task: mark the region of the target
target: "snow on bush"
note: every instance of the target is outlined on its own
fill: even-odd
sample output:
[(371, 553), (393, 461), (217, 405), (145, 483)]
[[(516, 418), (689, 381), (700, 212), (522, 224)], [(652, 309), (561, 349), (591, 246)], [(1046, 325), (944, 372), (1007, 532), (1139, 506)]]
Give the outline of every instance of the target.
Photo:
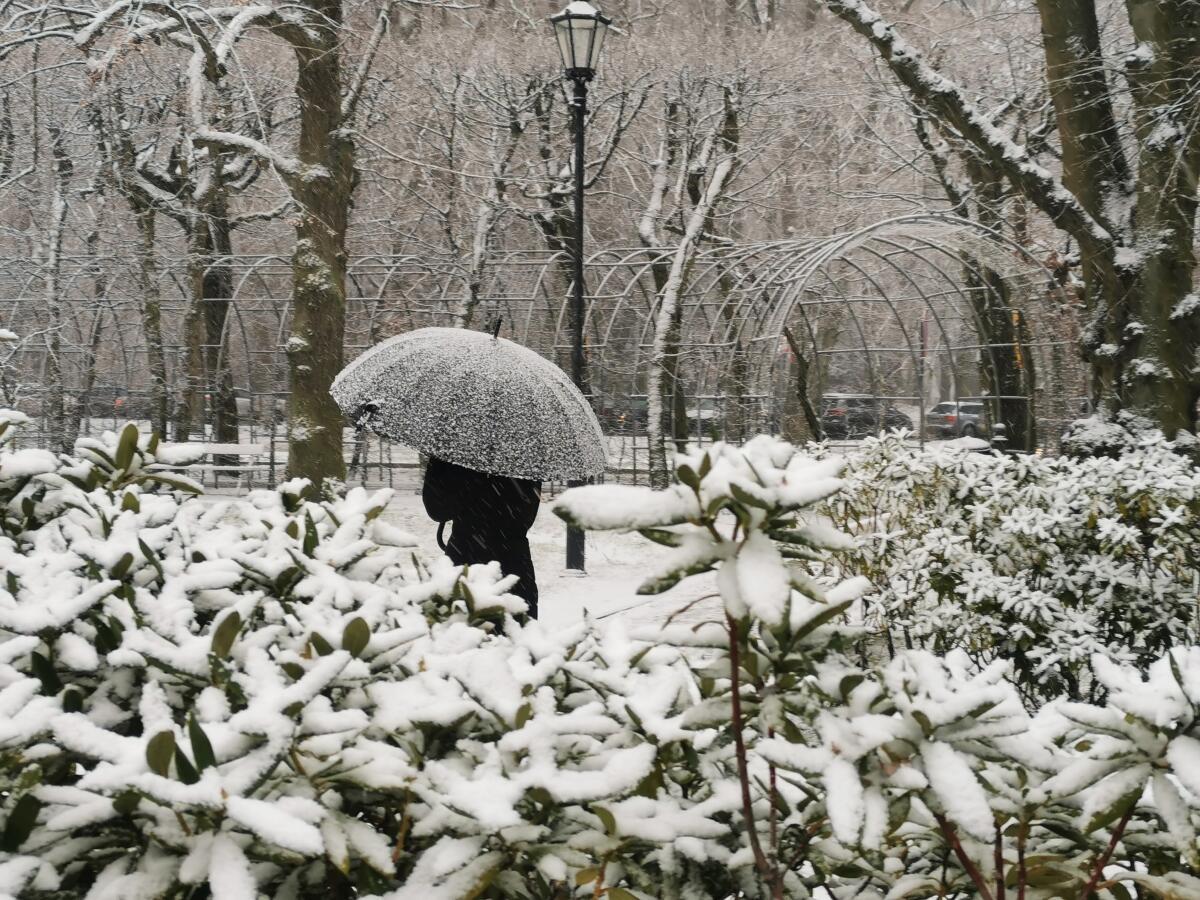
[[(660, 762), (655, 740), (678, 740), (684, 695), (674, 652), (636, 649), (617, 635), (597, 639), (581, 628), (555, 637), (511, 618), (523, 605), (493, 566), (456, 569), (443, 558), (427, 563), (414, 554), (405, 536), (379, 518), (390, 493), (358, 490), (317, 503), (303, 500), (301, 482), (236, 500), (188, 497), (197, 488), (166, 465), (183, 457), (130, 426), (118, 437), (79, 443), (76, 460), (32, 450), (0, 452), (0, 894), (24, 897), (148, 898), (213, 896), (219, 900), (383, 894), (393, 897), (546, 896), (614, 851), (616, 824), (628, 815), (620, 805), (648, 782)], [(722, 804), (638, 810), (639, 826), (703, 838), (729, 830), (708, 819)], [(8, 432), (20, 418), (6, 413), (0, 428)]]
[[(1029, 716), (1017, 692), (1011, 664), (997, 651), (973, 655), (955, 648), (941, 658), (925, 650), (900, 650), (878, 667), (858, 665), (856, 634), (837, 622), (867, 585), (859, 579), (831, 586), (823, 581), (828, 550), (867, 554), (873, 545), (894, 567), (901, 564), (883, 535), (871, 533), (862, 550), (815, 510), (823, 500), (861, 529), (868, 497), (889, 497), (879, 513), (891, 541), (913, 540), (896, 521), (906, 507), (888, 493), (914, 482), (917, 501), (932, 484), (959, 503), (969, 496), (962, 483), (946, 486), (933, 461), (916, 459), (897, 442), (878, 444), (839, 481), (839, 461), (809, 459), (778, 439), (758, 438), (739, 449), (720, 444), (679, 460), (677, 485), (660, 494), (629, 487), (590, 487), (568, 492), (555, 506), (562, 517), (585, 527), (635, 530), (673, 549), (641, 591), (660, 592), (684, 577), (716, 568), (725, 619), (695, 630), (665, 631), (660, 639), (706, 647), (697, 685), (702, 698), (684, 720), (695, 729), (711, 728), (725, 753), (704, 777), (736, 784), (745, 843), (727, 862), (753, 876), (713, 884), (701, 896), (881, 898), (971, 896), (995, 900), (1011, 890), (1017, 897), (1129, 897), (1128, 881), (1150, 896), (1197, 897), (1197, 806), (1200, 801), (1200, 649), (1176, 650), (1149, 667), (1149, 680), (1099, 654), (1091, 663), (1110, 698), (1107, 706), (1055, 702)], [(1156, 446), (1126, 472), (1100, 461), (1074, 463), (1075, 483), (1063, 489), (1093, 496), (1123, 491), (1147, 520), (1156, 512), (1149, 485), (1173, 484), (1185, 496), (1193, 474), (1187, 465)], [(940, 462), (974, 473), (971, 486), (994, 485), (989, 467), (961, 453)], [(998, 460), (992, 465), (1028, 472), (1037, 460)], [(957, 507), (947, 498), (936, 509), (950, 516)], [(1147, 582), (1167, 592), (1167, 574)]]
[[(388, 491), (309, 500), (302, 482), (239, 499), (203, 498), (176, 470), (186, 453), (132, 429), (78, 445), (74, 458), (0, 448), (0, 896), (27, 898), (319, 898), (701, 898), (999, 896), (1002, 882), (1024, 897), (1128, 897), (1127, 881), (1144, 895), (1194, 897), (1200, 753), (1200, 651), (1177, 649), (1141, 674), (1112, 662), (1094, 665), (1110, 697), (1106, 706), (1055, 702), (1031, 716), (1020, 704), (1007, 663), (905, 650), (878, 667), (857, 662), (860, 633), (842, 620), (866, 582), (837, 583), (822, 575), (830, 549), (845, 553), (851, 542), (816, 511), (842, 488), (837, 462), (812, 460), (772, 438), (682, 458), (676, 487), (661, 493), (601, 485), (565, 493), (555, 510), (585, 527), (638, 530), (669, 549), (642, 589), (657, 593), (694, 574), (715, 569), (724, 607), (718, 622), (635, 637), (583, 626), (556, 635), (512, 617), (522, 607), (496, 568), (423, 559), (382, 516)], [(0, 412), (0, 444), (22, 419)]]
[(1091, 661), (1097, 655), (1145, 670), (1170, 647), (1197, 642), (1197, 592), (1200, 576), (1200, 469), (1160, 438), (1149, 437), (1117, 457), (1042, 457), (971, 453), (947, 448), (914, 449), (895, 436), (869, 440), (849, 460), (846, 489), (830, 507), (839, 523), (861, 539), (848, 558), (850, 570), (870, 577), (869, 620), (892, 648), (919, 646), (942, 654), (955, 647), (967, 651), (981, 668), (996, 659), (1009, 660), (1023, 696), (1030, 705), (1066, 694), (1072, 699), (1101, 699), (1104, 683), (1094, 677)]

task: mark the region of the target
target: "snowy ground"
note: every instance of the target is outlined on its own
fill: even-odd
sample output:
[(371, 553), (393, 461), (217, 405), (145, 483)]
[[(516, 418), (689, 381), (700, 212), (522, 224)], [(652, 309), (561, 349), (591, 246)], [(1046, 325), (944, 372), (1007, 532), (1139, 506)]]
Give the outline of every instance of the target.
[[(544, 502), (529, 537), (540, 591), (540, 620), (551, 628), (561, 628), (581, 621), (585, 611), (594, 618), (619, 619), (633, 627), (663, 623), (676, 611), (699, 599), (688, 611), (679, 615), (675, 621), (695, 623), (717, 616), (721, 602), (714, 597), (715, 587), (712, 575), (694, 577), (661, 596), (641, 597), (634, 592), (652, 563), (665, 549), (635, 534), (600, 533), (587, 535), (587, 575), (581, 577), (564, 571), (565, 527)], [(422, 548), (437, 553), (436, 525), (426, 517), (414, 477), (413, 484), (396, 488), (396, 494), (385, 515), (387, 520), (420, 538)]]

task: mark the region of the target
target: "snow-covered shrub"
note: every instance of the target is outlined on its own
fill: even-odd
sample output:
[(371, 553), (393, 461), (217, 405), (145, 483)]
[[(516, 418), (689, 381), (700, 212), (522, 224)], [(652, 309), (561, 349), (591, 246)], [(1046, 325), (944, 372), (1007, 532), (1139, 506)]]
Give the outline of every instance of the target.
[(570, 523), (589, 529), (635, 530), (672, 549), (639, 589), (643, 593), (661, 593), (687, 577), (715, 569), (724, 612), (722, 620), (692, 629), (667, 629), (661, 638), (706, 650), (693, 660), (698, 701), (687, 713), (682, 724), (695, 731), (694, 744), (709, 749), (700, 765), (710, 783), (735, 784), (742, 839), (734, 853), (722, 858), (734, 877), (728, 885), (710, 884), (708, 896), (758, 896), (762, 885), (774, 896), (807, 896), (803, 865), (826, 856), (812, 841), (826, 831), (831, 809), (808, 781), (785, 778), (759, 750), (764, 740), (807, 746), (816, 715), (827, 702), (820, 674), (850, 672), (842, 651), (852, 641), (848, 629), (836, 622), (866, 586), (865, 578), (829, 587), (816, 582), (808, 567), (830, 549), (848, 547), (849, 540), (812, 509), (840, 489), (840, 460), (813, 461), (782, 441), (761, 436), (741, 448), (721, 444), (679, 460), (676, 471), (678, 483), (664, 491), (625, 486), (588, 486), (567, 492), (555, 505), (555, 511)]
[(633, 636), (581, 626), (556, 635), (512, 618), (522, 607), (496, 568), (422, 559), (382, 515), (388, 491), (308, 501), (302, 482), (236, 499), (188, 496), (196, 488), (172, 470), (184, 454), (132, 429), (78, 446), (75, 459), (1, 446), (21, 417), (0, 412), (0, 895), (28, 900), (337, 898), (699, 900), (972, 896), (997, 900), (1002, 882), (1018, 897), (1129, 898), (1129, 881), (1142, 896), (1195, 897), (1200, 779), (1200, 650), (1178, 648), (1140, 673), (1105, 661), (1092, 664), (1108, 695), (1107, 706), (1056, 702), (1031, 715), (1022, 708), (1005, 661), (981, 667), (966, 652), (901, 651), (880, 666), (858, 665), (857, 632), (840, 621), (865, 582), (831, 583), (821, 575), (828, 553), (851, 543), (815, 511), (839, 492), (838, 463), (810, 460), (773, 438), (683, 458), (676, 486), (664, 492), (603, 486), (568, 491), (555, 508), (584, 527), (635, 529), (670, 548), (642, 589), (651, 593), (713, 568), (724, 604), (718, 622)]
[[(658, 799), (663, 766), (682, 765), (688, 736), (678, 722), (688, 703), (680, 651), (636, 646), (616, 635), (599, 638), (583, 627), (554, 637), (509, 615), (524, 608), (494, 566), (453, 567), (443, 557), (426, 563), (381, 515), (390, 493), (352, 490), (343, 497), (310, 503), (301, 482), (235, 499), (189, 497), (195, 487), (170, 469), (182, 456), (131, 426), (119, 436), (79, 443), (76, 460), (30, 449), (0, 455), (0, 896), (29, 897), (258, 899), (381, 895), (391, 898), (544, 897), (603, 879), (613, 899), (639, 876), (646, 885), (678, 855), (665, 834), (734, 838), (716, 818), (733, 806), (695, 775), (689, 792), (708, 804)], [(705, 849), (694, 849), (675, 872), (712, 865)], [(20, 424), (20, 416), (5, 413), (0, 431)]]
[(818, 502), (841, 496), (837, 460), (814, 461), (775, 439), (759, 438), (740, 449), (721, 445), (679, 460), (677, 484), (664, 492), (619, 486), (576, 489), (557, 501), (556, 512), (582, 527), (634, 530), (673, 549), (641, 588), (646, 594), (662, 591), (686, 577), (714, 569), (723, 604), (721, 620), (692, 629), (664, 629), (658, 639), (695, 647), (692, 666), (700, 699), (682, 720), (700, 751), (699, 764), (664, 773), (682, 789), (697, 767), (718, 797), (735, 785), (740, 842), (720, 860), (731, 874), (694, 895), (665, 890), (654, 896), (741, 897), (925, 898), (953, 896), (1051, 898), (1131, 898), (1126, 882), (1136, 882), (1141, 896), (1199, 897), (1196, 873), (1200, 791), (1200, 649), (1178, 650), (1150, 666), (1150, 682), (1099, 657), (1092, 664), (1111, 697), (1107, 706), (1053, 702), (1030, 717), (1018, 696), (1009, 661), (986, 663), (957, 648), (940, 657), (926, 650), (901, 650), (880, 666), (859, 666), (852, 631), (837, 622), (866, 584), (859, 580), (823, 587), (818, 580), (827, 550), (848, 551), (852, 542), (813, 510)]
[(915, 449), (894, 436), (868, 440), (849, 460), (846, 490), (829, 506), (837, 522), (860, 539), (845, 558), (851, 571), (870, 577), (869, 620), (891, 648), (920, 647), (941, 653), (961, 647), (982, 667), (996, 659), (1009, 660), (1025, 701), (1033, 703), (1066, 694), (1075, 699), (1100, 699), (1090, 660), (1096, 655), (1145, 669), (1169, 647), (1197, 641), (1197, 589), (1200, 576), (1200, 469), (1160, 439), (1149, 438), (1119, 457), (1053, 458), (972, 453), (948, 448)]

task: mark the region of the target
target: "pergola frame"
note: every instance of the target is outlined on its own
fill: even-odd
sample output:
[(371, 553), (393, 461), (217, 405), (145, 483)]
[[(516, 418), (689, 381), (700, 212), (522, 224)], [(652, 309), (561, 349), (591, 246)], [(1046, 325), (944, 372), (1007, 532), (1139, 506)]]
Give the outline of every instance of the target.
[[(687, 434), (692, 440), (742, 439), (760, 430), (788, 432), (795, 410), (795, 365), (784, 334), (791, 330), (815, 375), (811, 399), (818, 407), (823, 393), (862, 393), (905, 409), (918, 440), (925, 438), (924, 411), (931, 402), (985, 397), (979, 372), (1010, 357), (1023, 371), (1020, 399), (1049, 447), (1075, 413), (1085, 384), (1075, 351), (1075, 309), (1070, 296), (1027, 248), (974, 222), (941, 213), (898, 217), (827, 237), (742, 244), (709, 243), (690, 260), (680, 306), (678, 410), (688, 410)], [(567, 366), (570, 352), (570, 261), (566, 255), (530, 250), (494, 251), (475, 294), (461, 261), (413, 254), (358, 256), (349, 264), (346, 359), (394, 333), (427, 325), (458, 325), (469, 306), (471, 327), (488, 328), (502, 315), (504, 334)], [(638, 481), (644, 474), (644, 395), (659, 304), (653, 269), (669, 263), (675, 248), (600, 249), (587, 260), (588, 312), (585, 323), (590, 393), (605, 425), (617, 433), (616, 469)], [(217, 365), (230, 369), (247, 438), (272, 444), (272, 476), (283, 448), (291, 259), (280, 254), (217, 260), (235, 272)], [(147, 379), (146, 346), (139, 320), (132, 259), (65, 258), (62, 263), (61, 354), (67, 391), (80, 391), (84, 369), (93, 358), (100, 388), (127, 391), (129, 412), (136, 416)], [(6, 384), (35, 415), (45, 399), (46, 342), (35, 335), (45, 327), (38, 267), (27, 260), (0, 260), (0, 325), (32, 337), (8, 353)], [(170, 393), (182, 390), (188, 273), (165, 267), (162, 306)], [(987, 303), (1020, 321), (1020, 340), (986, 341), (978, 311)], [(92, 397), (83, 397), (82, 430), (110, 427), (113, 417)], [(372, 475), (388, 479), (397, 458), (390, 449), (374, 448)], [(1002, 278), (1006, 297), (985, 296), (991, 276)], [(104, 293), (95, 292), (96, 272), (103, 272)]]

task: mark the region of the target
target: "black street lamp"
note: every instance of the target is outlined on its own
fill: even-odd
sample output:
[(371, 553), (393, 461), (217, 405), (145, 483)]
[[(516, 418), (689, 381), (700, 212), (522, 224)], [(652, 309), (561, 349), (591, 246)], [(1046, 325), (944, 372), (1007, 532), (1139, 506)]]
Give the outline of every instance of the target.
[[(586, 394), (584, 352), (585, 293), (584, 276), (584, 155), (588, 84), (594, 76), (606, 34), (612, 21), (587, 2), (576, 0), (550, 19), (555, 29), (566, 77), (573, 82), (575, 209), (573, 256), (574, 263), (572, 317), (572, 376), (576, 387)], [(566, 569), (583, 571), (585, 567), (585, 544), (583, 531), (569, 527), (567, 536)]]

